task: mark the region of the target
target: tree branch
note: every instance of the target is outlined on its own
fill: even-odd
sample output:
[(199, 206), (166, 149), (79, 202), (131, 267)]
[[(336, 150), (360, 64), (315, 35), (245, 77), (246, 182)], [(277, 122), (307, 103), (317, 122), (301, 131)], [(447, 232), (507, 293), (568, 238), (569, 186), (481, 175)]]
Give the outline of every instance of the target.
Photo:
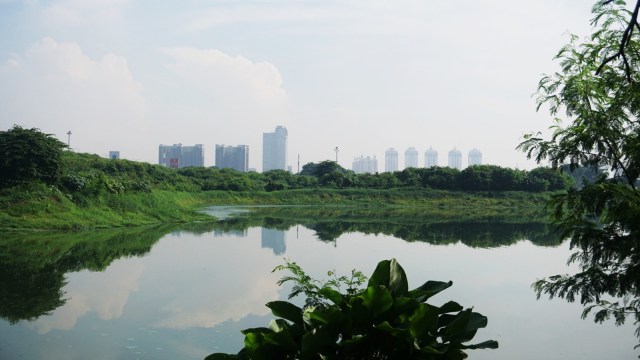
[[(638, 27), (640, 30), (640, 26), (638, 23), (638, 16), (640, 9), (640, 0), (637, 0), (631, 17), (624, 32), (617, 52), (611, 56), (606, 58), (600, 65), (596, 71), (596, 75), (600, 74), (605, 65), (612, 61), (618, 57), (622, 57), (623, 59), (625, 70), (625, 74), (628, 82), (632, 83), (632, 72), (631, 67), (626, 57), (625, 50), (626, 45), (628, 44), (632, 36), (634, 27)], [(613, 2), (613, 0), (606, 0), (602, 2), (602, 5), (606, 5)]]

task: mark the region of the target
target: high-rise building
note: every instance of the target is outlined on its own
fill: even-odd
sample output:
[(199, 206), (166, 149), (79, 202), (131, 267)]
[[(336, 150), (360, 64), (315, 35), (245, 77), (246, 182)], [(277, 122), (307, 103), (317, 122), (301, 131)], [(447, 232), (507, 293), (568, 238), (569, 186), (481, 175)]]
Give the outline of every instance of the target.
[(286, 128), (278, 125), (273, 133), (263, 133), (263, 158), (262, 171), (264, 172), (276, 169), (287, 170), (287, 143), (288, 133)]
[(183, 146), (182, 144), (166, 145), (161, 144), (159, 147), (159, 164), (171, 168), (181, 168), (194, 166), (203, 167), (204, 165), (204, 145), (200, 144), (197, 144), (193, 146)]
[(393, 148), (389, 148), (385, 153), (385, 171), (388, 172), (393, 172), (398, 171), (398, 151)]
[(462, 153), (454, 147), (454, 149), (448, 152), (448, 167), (460, 170), (462, 169)]
[(378, 172), (377, 167), (377, 160), (375, 156), (371, 157), (369, 156), (365, 157), (361, 155), (360, 157), (355, 158), (352, 164), (352, 170), (357, 174), (365, 173), (369, 173), (373, 174)]
[(479, 165), (483, 164), (482, 163), (482, 152), (475, 148), (468, 153), (468, 166)]
[(430, 146), (428, 150), (426, 150), (424, 154), (425, 158), (424, 162), (425, 166), (425, 168), (429, 168), (431, 167), (438, 166), (438, 152), (435, 150)]
[(118, 151), (109, 151), (109, 158), (114, 160), (116, 159), (120, 159), (120, 152)]
[(405, 169), (410, 167), (415, 168), (419, 167), (418, 166), (418, 151), (413, 147), (409, 147), (405, 152), (405, 159), (404, 157), (405, 165)]
[(215, 166), (220, 169), (225, 168), (231, 168), (241, 172), (247, 172), (249, 168), (248, 166), (249, 162), (249, 147), (246, 145), (230, 146), (220, 145), (216, 145), (215, 152)]

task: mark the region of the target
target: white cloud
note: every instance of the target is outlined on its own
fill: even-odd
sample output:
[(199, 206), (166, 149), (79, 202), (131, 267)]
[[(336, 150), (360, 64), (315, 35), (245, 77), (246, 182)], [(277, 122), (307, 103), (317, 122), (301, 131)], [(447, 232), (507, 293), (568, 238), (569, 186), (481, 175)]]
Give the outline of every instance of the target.
[(115, 261), (105, 272), (92, 272), (87, 270), (67, 275), (68, 283), (63, 291), (68, 299), (64, 305), (57, 309), (50, 315), (41, 317), (27, 326), (35, 328), (37, 332), (43, 334), (55, 329), (69, 330), (74, 328), (78, 320), (88, 313), (94, 311), (104, 320), (116, 319), (121, 316), (131, 294), (138, 290), (138, 282), (143, 272), (143, 268), (139, 262), (120, 259)]
[[(162, 75), (166, 81), (157, 87), (158, 93), (175, 94), (172, 98), (158, 103), (154, 115), (156, 138), (163, 142), (182, 143), (186, 144), (201, 143), (209, 145), (216, 143), (232, 145), (253, 143), (261, 143), (261, 132), (270, 131), (287, 118), (289, 102), (279, 70), (272, 63), (254, 61), (242, 56), (233, 56), (216, 49), (199, 49), (187, 47), (161, 49), (160, 51), (172, 60), (164, 66), (168, 73)], [(259, 150), (254, 146), (250, 148), (252, 163), (261, 157)], [(205, 157), (207, 165), (212, 165), (213, 150), (209, 150)]]
[(8, 59), (0, 69), (0, 93), (3, 97), (3, 105), (0, 109), (0, 127), (8, 128), (15, 124), (25, 127), (37, 127), (48, 133), (58, 134), (59, 138), (66, 139), (66, 132), (72, 130), (72, 148), (85, 152), (96, 152), (103, 156), (111, 149), (121, 150), (124, 154), (140, 147), (135, 143), (149, 131), (146, 115), (146, 105), (143, 97), (141, 84), (135, 80), (124, 57), (109, 53), (98, 61), (86, 56), (78, 44), (70, 42), (58, 42), (51, 38), (45, 38), (28, 48), (24, 55), (15, 55)]
[(241, 56), (232, 56), (216, 49), (202, 50), (193, 48), (184, 47), (180, 48), (163, 49), (162, 52), (173, 58), (174, 62), (165, 66), (177, 75), (181, 80), (197, 87), (206, 89), (209, 98), (215, 102), (228, 104), (233, 103), (242, 103), (251, 107), (277, 107), (283, 105), (286, 101), (286, 94), (282, 85), (282, 79), (278, 70), (273, 64), (266, 62), (253, 62)]

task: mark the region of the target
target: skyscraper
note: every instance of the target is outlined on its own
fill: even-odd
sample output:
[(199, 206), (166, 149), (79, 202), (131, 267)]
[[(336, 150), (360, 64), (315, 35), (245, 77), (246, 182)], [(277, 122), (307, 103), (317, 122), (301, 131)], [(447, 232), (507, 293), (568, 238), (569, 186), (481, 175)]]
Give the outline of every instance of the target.
[(243, 172), (248, 172), (249, 156), (249, 147), (246, 145), (230, 146), (220, 145), (216, 145), (215, 154), (215, 165), (219, 168), (231, 168)]
[(377, 173), (377, 160), (375, 156), (372, 157), (368, 156), (365, 157), (361, 155), (360, 157), (355, 158), (352, 164), (352, 169), (356, 174), (367, 173)]
[(393, 148), (389, 148), (385, 153), (385, 171), (387, 172), (391, 172), (398, 171), (398, 151)]
[(425, 157), (424, 163), (426, 168), (435, 167), (433, 166), (438, 166), (438, 152), (435, 150), (430, 146), (428, 150), (426, 150), (424, 155)]
[(288, 133), (286, 128), (282, 126), (277, 126), (274, 133), (263, 133), (263, 160), (262, 171), (264, 172), (276, 169), (287, 170), (287, 141)]
[(456, 169), (461, 170), (462, 166), (462, 153), (454, 147), (454, 149), (449, 152), (448, 155), (448, 167)]
[(478, 149), (474, 148), (468, 154), (468, 166), (479, 165), (483, 164), (482, 163), (482, 154)]
[(159, 147), (159, 164), (171, 168), (181, 168), (193, 166), (204, 166), (204, 145), (200, 144), (197, 144), (193, 146), (183, 146), (182, 144), (166, 145), (161, 144)]
[(405, 160), (404, 158), (405, 164), (405, 169), (410, 167), (417, 168), (418, 166), (418, 151), (414, 148), (413, 147), (409, 147), (405, 152)]

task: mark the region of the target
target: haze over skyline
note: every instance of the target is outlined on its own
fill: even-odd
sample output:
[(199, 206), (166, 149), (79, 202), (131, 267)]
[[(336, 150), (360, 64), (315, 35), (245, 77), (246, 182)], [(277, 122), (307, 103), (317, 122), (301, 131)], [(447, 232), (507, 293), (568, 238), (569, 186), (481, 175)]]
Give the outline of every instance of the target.
[(572, 0), (543, 0), (516, 4), (506, 0), (470, 1), (435, 1), (413, 0), (389, 1), (212, 1), (192, 0), (183, 2), (131, 0), (0, 0), (0, 131), (14, 126), (36, 127), (65, 141), (70, 130), (73, 150), (106, 156), (111, 149), (120, 151), (122, 158), (157, 163), (158, 144), (206, 145), (205, 166), (215, 165), (215, 144), (250, 145), (249, 168), (262, 169), (262, 134), (282, 125), (288, 129), (288, 163), (295, 172), (298, 153), (301, 164), (335, 159), (334, 147), (339, 147), (339, 164), (349, 169), (354, 158), (365, 153), (384, 160), (384, 151), (392, 146), (401, 151), (414, 146), (421, 156), (431, 146), (443, 155), (455, 146), (465, 154), (473, 147), (483, 150), (483, 163), (510, 167), (531, 168), (536, 165), (515, 149), (524, 133), (547, 129), (552, 120), (544, 108), (537, 114), (533, 94), (542, 75), (558, 69), (552, 58), (571, 34), (588, 36), (591, 2)]

